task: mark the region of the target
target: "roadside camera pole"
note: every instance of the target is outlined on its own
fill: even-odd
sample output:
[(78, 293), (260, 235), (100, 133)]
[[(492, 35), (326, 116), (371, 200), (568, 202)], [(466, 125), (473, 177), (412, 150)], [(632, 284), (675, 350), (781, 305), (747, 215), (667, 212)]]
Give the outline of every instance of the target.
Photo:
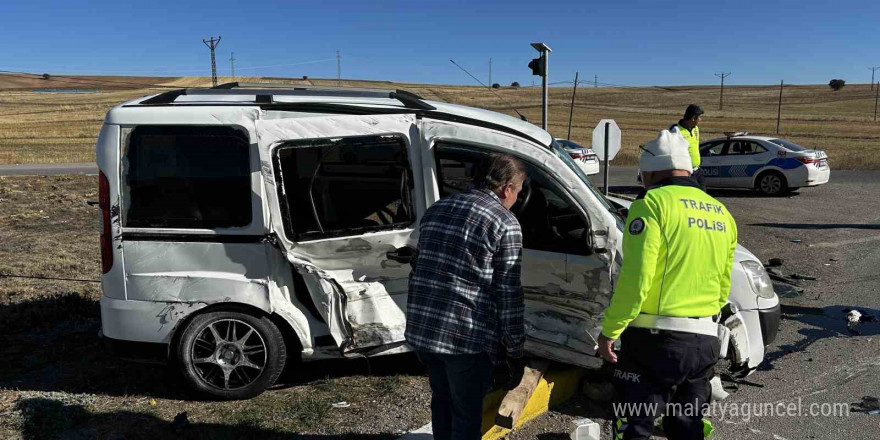
[(570, 111), (570, 116), (569, 120), (568, 129), (567, 139), (571, 140), (571, 132), (573, 113), (573, 108), (575, 103), (575, 99), (578, 82), (578, 76), (579, 72), (577, 72), (574, 81), (573, 92)]
[(603, 188), (603, 192), (606, 197), (608, 194), (608, 184), (609, 178), (608, 174), (609, 160), (609, 140), (610, 122), (606, 122), (604, 128), (605, 132), (604, 141), (604, 165)]
[(784, 80), (781, 80), (778, 106), (777, 123), (776, 130), (776, 134), (779, 134), (780, 129), (781, 111), (782, 98), (783, 90)]
[[(547, 130), (548, 126), (548, 84), (549, 62), (549, 53), (552, 51), (545, 43), (541, 42), (539, 43), (531, 43), (531, 46), (540, 53), (540, 58), (530, 63), (530, 66), (533, 70), (533, 74), (542, 76), (542, 129)], [(539, 64), (540, 67), (534, 65)]]

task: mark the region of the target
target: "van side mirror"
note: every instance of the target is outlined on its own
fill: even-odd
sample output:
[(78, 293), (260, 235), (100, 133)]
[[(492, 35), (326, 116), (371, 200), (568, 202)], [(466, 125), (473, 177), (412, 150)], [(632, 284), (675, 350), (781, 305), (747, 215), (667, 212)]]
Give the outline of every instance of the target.
[(581, 243), (586, 247), (587, 253), (586, 255), (601, 254), (607, 253), (607, 249), (604, 247), (597, 247), (595, 239), (594, 234), (589, 228), (585, 228), (581, 236)]

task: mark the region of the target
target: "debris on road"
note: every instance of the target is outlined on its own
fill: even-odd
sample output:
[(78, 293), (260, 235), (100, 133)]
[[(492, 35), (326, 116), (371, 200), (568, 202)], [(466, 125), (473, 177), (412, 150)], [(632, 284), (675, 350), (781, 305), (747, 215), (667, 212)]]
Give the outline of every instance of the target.
[(796, 243), (800, 243), (803, 241), (800, 239), (792, 239), (791, 242)]
[(573, 440), (600, 440), (601, 430), (601, 426), (597, 423), (587, 418), (572, 420), (574, 427), (570, 434), (570, 438)]
[(862, 333), (854, 328), (863, 322), (877, 322), (877, 317), (857, 309), (845, 309), (841, 312), (847, 313), (846, 317), (847, 323), (847, 328), (849, 332), (856, 335), (860, 335)]
[(880, 410), (880, 400), (878, 397), (870, 396), (863, 396), (861, 406), (866, 409), (873, 410)]
[(782, 266), (783, 262), (783, 260), (779, 258), (770, 258), (765, 265), (767, 267), (778, 267)]
[(814, 281), (818, 280), (818, 278), (813, 276), (803, 275), (795, 273), (791, 274), (787, 276), (792, 279), (803, 280), (807, 280)]
[(345, 401), (341, 401), (341, 402), (332, 403), (330, 407), (338, 409), (347, 408), (351, 406), (351, 404), (350, 403)]

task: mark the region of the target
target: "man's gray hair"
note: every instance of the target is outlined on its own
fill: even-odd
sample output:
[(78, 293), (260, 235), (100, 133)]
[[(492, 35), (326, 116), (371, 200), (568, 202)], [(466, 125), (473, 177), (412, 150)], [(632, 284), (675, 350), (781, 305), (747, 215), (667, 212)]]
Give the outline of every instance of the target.
[(508, 184), (521, 180), (525, 183), (528, 177), (525, 165), (520, 160), (509, 154), (493, 153), (484, 158), (476, 167), (473, 174), (473, 183), (475, 187), (489, 189), (496, 193), (500, 191)]

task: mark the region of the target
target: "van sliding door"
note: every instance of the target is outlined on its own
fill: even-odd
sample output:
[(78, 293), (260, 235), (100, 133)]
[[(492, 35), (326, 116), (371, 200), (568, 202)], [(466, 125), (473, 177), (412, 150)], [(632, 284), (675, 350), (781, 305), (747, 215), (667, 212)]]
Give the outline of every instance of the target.
[(263, 173), (271, 214), (272, 227), (288, 260), (303, 278), (318, 312), (329, 326), (334, 339), (344, 353), (385, 350), (403, 347), (409, 265), (389, 258), (388, 254), (405, 245), (424, 206), (423, 190), (420, 168), (411, 166), (420, 162), (418, 148), (412, 144), (417, 123), (413, 115), (371, 115), (310, 118), (266, 119), (257, 121)]

